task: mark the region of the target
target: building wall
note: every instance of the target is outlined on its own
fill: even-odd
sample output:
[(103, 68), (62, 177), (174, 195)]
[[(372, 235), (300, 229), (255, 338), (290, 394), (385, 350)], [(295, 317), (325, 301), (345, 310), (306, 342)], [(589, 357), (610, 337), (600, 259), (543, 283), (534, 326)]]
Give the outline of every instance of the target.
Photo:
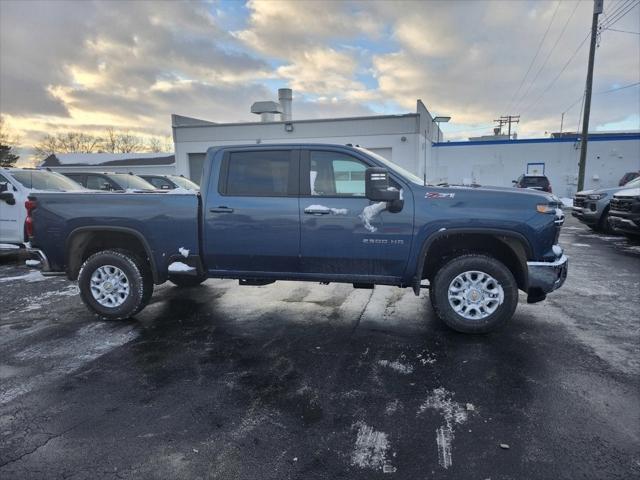
[[(511, 181), (525, 173), (543, 172), (550, 180), (554, 192), (560, 196), (571, 197), (577, 189), (577, 181), (580, 144), (574, 140), (565, 138), (550, 139), (532, 139), (495, 142), (458, 142), (435, 144), (427, 169), (427, 177), (430, 182), (469, 183), (475, 182), (484, 185), (511, 186)], [(585, 177), (585, 188), (595, 188), (615, 186), (625, 172), (640, 170), (640, 136), (612, 136), (594, 137), (589, 140), (587, 152), (587, 165)]]
[(229, 145), (257, 144), (298, 143), (352, 144), (370, 148), (411, 171), (423, 171), (424, 154), (418, 155), (419, 150), (423, 152), (424, 136), (418, 133), (420, 118), (417, 114), (357, 119), (338, 119), (330, 121), (291, 121), (294, 128), (293, 132), (285, 132), (283, 122), (229, 125), (218, 125), (174, 127), (176, 166), (177, 173), (197, 179), (200, 173), (190, 169), (190, 165), (198, 165), (201, 154), (205, 153), (209, 147)]

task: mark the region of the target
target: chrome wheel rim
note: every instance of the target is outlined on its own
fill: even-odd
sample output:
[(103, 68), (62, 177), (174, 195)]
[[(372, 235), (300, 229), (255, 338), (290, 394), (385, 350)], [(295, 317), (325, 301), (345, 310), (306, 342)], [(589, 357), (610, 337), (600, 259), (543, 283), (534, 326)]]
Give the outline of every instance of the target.
[(115, 308), (123, 304), (129, 296), (130, 290), (130, 284), (128, 279), (124, 272), (118, 267), (111, 265), (105, 265), (96, 269), (91, 276), (90, 287), (92, 295), (97, 302), (104, 307)]
[(466, 271), (455, 277), (451, 282), (448, 289), (448, 294), (449, 304), (457, 314), (466, 319), (473, 320), (478, 320), (483, 319), (493, 314), (504, 301), (504, 292), (502, 287), (498, 281), (490, 275), (485, 272), (477, 271)]

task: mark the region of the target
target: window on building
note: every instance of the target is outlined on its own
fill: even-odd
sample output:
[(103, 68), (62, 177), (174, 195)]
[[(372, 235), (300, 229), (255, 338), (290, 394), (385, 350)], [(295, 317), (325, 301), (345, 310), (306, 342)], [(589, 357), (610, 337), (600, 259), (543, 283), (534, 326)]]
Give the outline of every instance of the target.
[(340, 153), (317, 151), (310, 152), (310, 190), (312, 196), (354, 196), (361, 197), (365, 196), (365, 172), (367, 165), (360, 161), (352, 157)]
[(287, 151), (252, 151), (250, 152), (238, 152), (229, 154), (226, 194), (240, 196), (286, 196), (288, 191), (291, 152)]

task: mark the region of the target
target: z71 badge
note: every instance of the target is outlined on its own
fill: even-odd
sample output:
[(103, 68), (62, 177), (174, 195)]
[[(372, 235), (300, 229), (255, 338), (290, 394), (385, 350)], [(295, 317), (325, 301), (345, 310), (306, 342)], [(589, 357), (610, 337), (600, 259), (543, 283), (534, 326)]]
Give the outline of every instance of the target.
[(452, 193), (432, 192), (428, 192), (425, 194), (425, 198), (430, 199), (437, 199), (454, 198), (455, 194), (456, 193)]

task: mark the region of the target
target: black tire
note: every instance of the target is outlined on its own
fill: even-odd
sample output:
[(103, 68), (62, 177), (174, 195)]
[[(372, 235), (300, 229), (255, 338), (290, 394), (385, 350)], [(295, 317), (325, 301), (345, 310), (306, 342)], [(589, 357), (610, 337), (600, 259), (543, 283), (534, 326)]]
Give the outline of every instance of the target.
[(609, 208), (607, 207), (603, 212), (600, 219), (598, 223), (597, 230), (598, 231), (605, 234), (610, 234), (614, 233), (613, 229), (609, 221)]
[(174, 275), (169, 277), (169, 281), (178, 287), (185, 288), (194, 287), (199, 285), (207, 279), (207, 277), (199, 275), (194, 276), (192, 275)]
[[(430, 289), (430, 298), (436, 314), (447, 326), (459, 332), (477, 334), (490, 332), (502, 326), (512, 317), (518, 302), (518, 288), (514, 277), (510, 270), (501, 262), (494, 258), (487, 255), (477, 254), (470, 254), (457, 257), (446, 263), (437, 273)], [(449, 288), (454, 279), (463, 272), (478, 271), (489, 275), (495, 279), (503, 291), (504, 297), (503, 302), (490, 314), (486, 318), (469, 319), (456, 312), (449, 301)]]
[[(153, 291), (153, 282), (150, 275), (146, 275), (139, 259), (132, 253), (121, 250), (105, 250), (91, 255), (82, 265), (78, 278), (78, 284), (81, 298), (87, 307), (103, 319), (112, 320), (120, 320), (128, 318), (137, 313), (146, 305)], [(92, 293), (91, 286), (91, 277), (99, 268), (106, 266), (114, 266), (123, 272), (129, 287), (126, 297), (120, 297), (124, 300), (121, 304), (112, 307), (99, 303)]]
[(149, 303), (153, 295), (154, 287), (153, 276), (148, 262), (128, 251), (118, 249), (119, 252), (131, 257), (136, 263), (144, 279), (143, 285), (144, 285), (143, 297), (142, 301), (136, 310), (132, 315), (136, 314), (143, 310)]

